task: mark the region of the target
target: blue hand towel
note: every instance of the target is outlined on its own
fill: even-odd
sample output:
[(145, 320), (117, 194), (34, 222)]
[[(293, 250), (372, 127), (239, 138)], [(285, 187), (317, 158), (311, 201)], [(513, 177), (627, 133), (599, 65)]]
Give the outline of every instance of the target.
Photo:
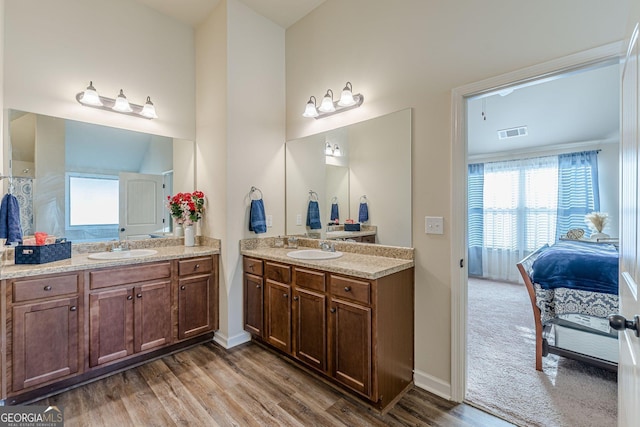
[(6, 238), (6, 245), (10, 245), (10, 243), (15, 242), (19, 243), (22, 242), (22, 231), (20, 221), (20, 210), (17, 198), (11, 194), (6, 194), (3, 198), (0, 204), (0, 238)]
[(260, 200), (251, 200), (249, 230), (253, 231), (257, 234), (266, 233), (267, 230), (266, 219), (263, 200), (259, 199)]
[(333, 203), (331, 206), (330, 220), (332, 221), (339, 220), (339, 212), (338, 205), (337, 203)]
[(320, 217), (319, 206), (317, 201), (309, 201), (306, 225), (310, 227), (310, 229), (321, 229), (322, 227)]
[(365, 222), (369, 220), (368, 205), (366, 202), (364, 202), (359, 204), (359, 222), (361, 223)]

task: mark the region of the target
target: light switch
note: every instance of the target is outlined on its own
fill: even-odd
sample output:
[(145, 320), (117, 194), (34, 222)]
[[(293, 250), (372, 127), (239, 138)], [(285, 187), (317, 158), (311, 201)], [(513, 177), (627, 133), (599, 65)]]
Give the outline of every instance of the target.
[(302, 216), (301, 214), (297, 214), (296, 217), (296, 225), (301, 226), (302, 224)]
[(443, 217), (435, 217), (425, 216), (425, 234), (444, 234), (443, 223)]
[(266, 220), (267, 227), (272, 227), (273, 225), (273, 219), (272, 215), (267, 215)]

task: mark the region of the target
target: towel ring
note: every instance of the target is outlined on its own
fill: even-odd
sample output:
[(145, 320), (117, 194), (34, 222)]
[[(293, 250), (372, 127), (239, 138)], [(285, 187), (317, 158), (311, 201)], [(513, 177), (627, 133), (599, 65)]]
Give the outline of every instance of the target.
[[(313, 191), (314, 190), (309, 190), (309, 199), (312, 201), (317, 201), (319, 200), (317, 192)], [(315, 200), (314, 198), (315, 196)]]
[[(252, 200), (259, 200), (263, 198), (263, 194), (261, 190), (259, 188), (252, 186), (249, 194), (249, 198)], [(257, 199), (255, 199), (252, 197), (255, 192), (259, 193), (259, 198)]]
[(360, 203), (368, 202), (367, 196), (366, 195), (362, 195), (360, 198)]
[(338, 200), (337, 196), (333, 196), (331, 200), (331, 203), (334, 204), (338, 202)]

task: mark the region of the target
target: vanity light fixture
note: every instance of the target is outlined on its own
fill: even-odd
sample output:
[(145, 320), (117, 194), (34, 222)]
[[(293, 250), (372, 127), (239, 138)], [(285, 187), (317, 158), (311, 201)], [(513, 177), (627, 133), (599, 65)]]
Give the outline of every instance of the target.
[(91, 81), (89, 85), (84, 91), (77, 93), (76, 99), (80, 104), (96, 108), (149, 119), (153, 119), (158, 118), (154, 106), (149, 96), (144, 106), (129, 103), (121, 88), (119, 93), (115, 99), (101, 96), (100, 97)]
[(336, 144), (332, 145), (328, 142), (326, 142), (325, 151), (325, 155), (328, 156), (338, 157), (342, 156), (340, 147)]
[(333, 100), (333, 91), (329, 88), (322, 100), (320, 107), (316, 107), (316, 98), (311, 96), (306, 106), (303, 116), (310, 118), (312, 117), (318, 119), (359, 107), (363, 103), (364, 99), (362, 94), (352, 94), (352, 84), (347, 82), (341, 94), (340, 100), (336, 101)]

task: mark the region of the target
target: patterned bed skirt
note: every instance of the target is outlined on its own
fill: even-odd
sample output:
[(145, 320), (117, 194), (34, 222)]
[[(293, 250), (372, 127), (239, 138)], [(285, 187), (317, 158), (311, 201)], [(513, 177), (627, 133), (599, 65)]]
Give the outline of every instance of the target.
[(602, 318), (607, 318), (610, 314), (619, 312), (619, 299), (617, 295), (564, 288), (548, 289), (542, 289), (539, 284), (534, 283), (536, 298), (536, 303), (541, 311), (541, 321), (543, 325), (553, 323), (557, 316), (565, 314), (582, 314)]

